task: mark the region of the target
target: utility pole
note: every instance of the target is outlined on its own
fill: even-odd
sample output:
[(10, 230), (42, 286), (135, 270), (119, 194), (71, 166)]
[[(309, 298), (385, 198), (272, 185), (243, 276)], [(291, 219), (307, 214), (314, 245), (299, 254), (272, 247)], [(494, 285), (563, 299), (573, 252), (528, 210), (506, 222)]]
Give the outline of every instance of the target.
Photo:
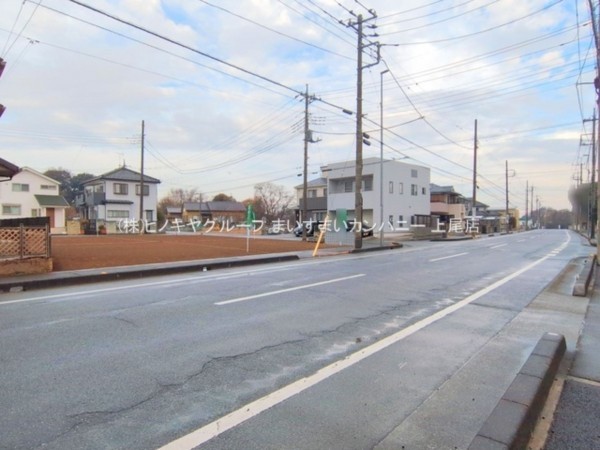
[[(362, 73), (363, 69), (374, 66), (380, 62), (380, 44), (377, 42), (372, 42), (368, 44), (363, 44), (363, 26), (365, 22), (376, 19), (377, 15), (373, 10), (369, 10), (371, 17), (364, 20), (362, 14), (358, 14), (356, 23), (349, 23), (357, 32), (357, 74), (356, 117), (356, 139), (355, 204), (355, 249), (362, 249), (362, 243), (363, 202), (362, 191), (363, 153), (363, 140), (365, 139), (362, 129), (362, 121), (363, 117), (362, 110)], [(363, 67), (363, 50), (372, 45), (377, 45), (377, 55), (376, 62)]]
[(590, 193), (590, 198), (591, 202), (589, 215), (590, 219), (589, 230), (590, 228), (590, 239), (595, 239), (595, 232), (597, 216), (597, 203), (598, 199), (596, 194), (594, 190), (596, 182), (596, 114), (596, 110), (594, 109), (592, 121), (593, 126), (592, 131), (592, 143), (591, 147), (592, 151), (591, 182)]
[(384, 140), (383, 133), (384, 135), (383, 116), (383, 75), (389, 71), (389, 68), (380, 72), (380, 225), (379, 223), (380, 229), (380, 247), (383, 247), (384, 229), (383, 222), (384, 224), (384, 212), (383, 189), (383, 160)]
[(534, 227), (535, 221), (534, 223), (533, 217), (533, 213), (534, 209), (533, 208), (534, 190), (534, 186), (531, 186), (531, 196), (530, 200), (532, 220), (532, 227)]
[[(594, 13), (594, 7), (593, 0), (588, 0), (589, 5), (596, 52), (596, 76), (594, 82), (596, 97), (597, 108), (600, 113), (600, 39), (599, 26), (597, 17)], [(600, 197), (600, 158), (597, 158), (598, 166), (598, 174), (599, 182), (596, 188), (596, 204), (598, 204), (598, 200)], [(600, 151), (600, 131), (596, 135), (597, 143), (596, 148)], [(597, 264), (600, 264), (600, 246), (597, 245)], [(597, 230), (596, 236), (600, 236), (600, 220), (596, 220), (596, 224), (599, 228)]]
[(473, 184), (472, 207), (472, 212), (473, 224), (476, 219), (476, 205), (477, 183), (477, 154), (478, 146), (477, 131), (478, 133), (477, 119), (475, 119), (474, 124), (474, 148), (473, 171)]
[(506, 159), (505, 164), (505, 169), (506, 191), (506, 207), (505, 205), (506, 212), (505, 210), (506, 218), (506, 229), (507, 233), (510, 233), (511, 229), (510, 225), (509, 206), (509, 197), (508, 176), (508, 162)]
[(143, 223), (144, 217), (144, 157), (145, 135), (145, 123), (142, 119), (141, 126), (141, 159), (140, 182), (140, 202), (139, 206), (140, 228), (140, 233), (144, 233), (143, 232), (145, 228)]
[(308, 202), (307, 190), (308, 152), (308, 142), (312, 143), (317, 142), (312, 139), (309, 127), (309, 113), (308, 109), (310, 101), (314, 100), (314, 96), (309, 96), (308, 83), (306, 86), (306, 91), (304, 95), (305, 104), (304, 119), (304, 147), (303, 170), (303, 204), (301, 221), (302, 227), (302, 240), (307, 241), (307, 228), (302, 224), (307, 220), (308, 210), (307, 202)]
[(526, 182), (526, 199), (525, 206), (526, 210), (525, 215), (526, 220), (525, 221), (525, 231), (528, 231), (529, 227), (529, 194), (528, 179)]
[(308, 135), (309, 131), (308, 118), (308, 106), (309, 102), (308, 91), (308, 83), (306, 86), (306, 91), (304, 97), (305, 102), (304, 123), (304, 147), (303, 170), (303, 205), (301, 222), (302, 226), (302, 240), (305, 241), (307, 240), (307, 230), (303, 222), (307, 220), (307, 203), (308, 199), (307, 194), (307, 183), (308, 149)]

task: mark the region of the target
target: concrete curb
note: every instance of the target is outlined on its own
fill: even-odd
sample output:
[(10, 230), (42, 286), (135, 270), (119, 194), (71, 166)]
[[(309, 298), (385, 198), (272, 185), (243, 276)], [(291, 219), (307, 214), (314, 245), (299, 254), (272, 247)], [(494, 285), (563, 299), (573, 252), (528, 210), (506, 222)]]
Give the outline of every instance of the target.
[(11, 277), (10, 279), (0, 280), (0, 291), (5, 292), (60, 287), (71, 285), (130, 279), (190, 272), (201, 272), (211, 270), (261, 264), (300, 260), (299, 256), (295, 254), (283, 254), (263, 257), (243, 258), (234, 258), (218, 260), (204, 260), (180, 262), (163, 264), (151, 264), (132, 266), (125, 266), (75, 271), (55, 272), (43, 275), (16, 277)]
[(595, 253), (592, 257), (587, 259), (581, 272), (577, 279), (573, 288), (572, 295), (577, 296), (586, 297), (592, 278), (597, 261), (597, 256)]
[(566, 349), (566, 342), (564, 336), (556, 333), (545, 333), (542, 337), (521, 369), (482, 427), (469, 446), (469, 450), (526, 449), (528, 443), (557, 372), (561, 361)]
[(377, 251), (390, 250), (401, 248), (403, 247), (403, 244), (399, 243), (393, 243), (391, 244), (382, 246), (366, 247), (359, 249), (351, 249), (348, 253), (352, 254)]

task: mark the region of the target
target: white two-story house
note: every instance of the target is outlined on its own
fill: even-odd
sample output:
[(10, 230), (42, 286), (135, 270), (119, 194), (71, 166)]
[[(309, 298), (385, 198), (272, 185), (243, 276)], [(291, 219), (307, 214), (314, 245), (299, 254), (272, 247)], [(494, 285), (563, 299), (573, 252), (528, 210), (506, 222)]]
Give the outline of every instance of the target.
[(66, 233), (66, 211), (69, 205), (65, 198), (59, 194), (60, 184), (59, 182), (29, 167), (22, 167), (17, 173), (13, 175), (11, 180), (0, 183), (0, 219), (12, 219), (30, 217), (48, 217), (50, 224), (50, 233)]
[[(394, 160), (381, 160), (377, 158), (364, 158), (363, 163), (362, 181), (363, 217), (376, 232), (383, 228), (384, 232), (409, 228), (413, 226), (430, 226), (430, 169), (426, 167)], [(356, 169), (355, 160), (327, 165), (321, 169), (328, 179), (327, 196), (327, 207), (330, 219), (340, 222), (339, 217), (355, 218), (355, 181)]]
[(140, 194), (143, 186), (143, 213), (141, 219), (149, 223), (155, 223), (157, 219), (157, 187), (160, 182), (158, 179), (144, 175), (142, 184), (141, 174), (126, 167), (121, 167), (112, 171), (91, 179), (83, 183), (84, 192), (77, 197), (76, 203), (79, 213), (84, 220), (99, 221), (114, 225), (123, 220), (140, 220)]

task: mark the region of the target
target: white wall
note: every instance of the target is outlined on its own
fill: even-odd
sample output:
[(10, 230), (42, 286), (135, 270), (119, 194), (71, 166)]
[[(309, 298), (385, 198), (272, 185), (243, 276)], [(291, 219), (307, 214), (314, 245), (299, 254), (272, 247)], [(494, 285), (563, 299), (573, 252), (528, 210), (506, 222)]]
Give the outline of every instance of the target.
[[(0, 218), (5, 219), (31, 217), (43, 217), (48, 215), (46, 208), (41, 207), (34, 196), (37, 195), (59, 195), (59, 184), (58, 182), (39, 173), (29, 168), (25, 167), (9, 181), (0, 182)], [(66, 232), (66, 221), (65, 208), (54, 208), (54, 226), (51, 231), (53, 233), (61, 233)], [(29, 190), (24, 192), (13, 191), (13, 184), (24, 184), (29, 186)], [(7, 213), (6, 207), (17, 206), (21, 209), (19, 213)], [(53, 185), (54, 189), (47, 189)]]
[[(411, 216), (420, 215), (430, 215), (430, 194), (429, 190), (430, 176), (430, 168), (398, 161), (384, 160), (383, 165), (383, 218), (387, 228), (388, 217), (392, 215), (395, 229), (399, 227), (398, 221), (400, 216), (410, 225)], [(355, 193), (337, 192), (333, 185), (336, 180), (354, 178), (355, 174), (355, 162), (346, 162), (327, 165), (329, 171), (328, 209), (332, 215), (339, 209), (344, 208), (348, 210), (348, 216), (353, 218), (355, 203)], [(380, 199), (381, 183), (380, 170), (380, 160), (376, 158), (368, 158), (363, 161), (363, 178), (372, 177), (372, 190), (363, 190), (363, 218), (373, 225), (379, 226), (381, 224), (380, 217), (381, 204)], [(417, 187), (417, 195), (411, 195), (411, 187), (414, 183)], [(393, 192), (390, 193), (389, 182), (393, 182)], [(400, 194), (399, 183), (403, 183), (403, 190)], [(416, 171), (416, 177), (413, 177), (413, 171)]]

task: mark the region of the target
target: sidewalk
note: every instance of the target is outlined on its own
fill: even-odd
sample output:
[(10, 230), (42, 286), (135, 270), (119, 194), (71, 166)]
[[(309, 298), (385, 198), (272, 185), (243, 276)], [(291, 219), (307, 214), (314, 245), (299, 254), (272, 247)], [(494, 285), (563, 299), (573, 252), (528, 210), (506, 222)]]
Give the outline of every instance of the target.
[(600, 277), (598, 268), (596, 268), (591, 288), (590, 301), (572, 364), (568, 371), (559, 401), (556, 407), (544, 450), (555, 450), (600, 449)]

